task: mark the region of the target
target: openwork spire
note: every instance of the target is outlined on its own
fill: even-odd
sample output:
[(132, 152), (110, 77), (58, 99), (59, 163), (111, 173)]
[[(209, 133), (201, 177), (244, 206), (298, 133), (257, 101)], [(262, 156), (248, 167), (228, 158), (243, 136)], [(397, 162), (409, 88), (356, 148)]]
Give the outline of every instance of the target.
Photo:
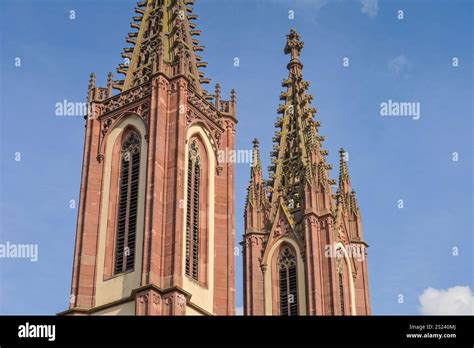
[(281, 115), (275, 124), (277, 130), (273, 139), (274, 144), (272, 155), (272, 164), (269, 168), (272, 188), (272, 195), (271, 199), (273, 212), (275, 214), (280, 197), (287, 205), (289, 211), (295, 215), (302, 213), (304, 192), (306, 185), (312, 185), (317, 179), (330, 189), (329, 185), (333, 183), (328, 177), (327, 170), (331, 168), (325, 161), (324, 156), (328, 155), (326, 150), (321, 150), (321, 144), (325, 139), (318, 134), (319, 123), (313, 119), (317, 111), (311, 104), (314, 97), (308, 93), (309, 82), (303, 80), (302, 71), (303, 66), (300, 60), (301, 52), (304, 44), (294, 28), (288, 33), (284, 52), (290, 55), (290, 60), (287, 66), (289, 73), (288, 78), (282, 81), (282, 87), (287, 89), (281, 93), (280, 98), (283, 102), (278, 108), (277, 112)]
[(150, 76), (158, 72), (162, 72), (170, 76), (182, 74), (189, 78), (194, 89), (201, 94), (208, 94), (202, 89), (202, 85), (210, 82), (199, 69), (208, 66), (196, 53), (205, 50), (196, 38), (201, 32), (195, 29), (196, 25), (193, 21), (198, 18), (192, 11), (193, 0), (149, 0), (147, 1), (139, 1), (135, 9), (136, 15), (130, 25), (133, 30), (127, 35), (126, 40), (131, 46), (125, 47), (122, 56), (125, 62), (118, 66), (117, 73), (126, 75), (124, 80), (115, 80), (112, 87), (123, 91), (149, 81)]

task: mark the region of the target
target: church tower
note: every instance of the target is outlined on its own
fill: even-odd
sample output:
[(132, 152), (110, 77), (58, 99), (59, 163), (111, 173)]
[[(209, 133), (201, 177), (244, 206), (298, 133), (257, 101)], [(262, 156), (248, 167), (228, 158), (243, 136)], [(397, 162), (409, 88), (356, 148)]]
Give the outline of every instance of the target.
[(193, 0), (150, 0), (138, 2), (126, 42), (132, 44), (123, 51), (124, 62), (116, 70), (125, 77), (116, 81), (110, 72), (106, 88), (96, 86), (94, 74), (91, 75), (87, 99), (90, 107), (86, 120), (84, 153), (73, 270), (70, 309), (62, 314), (91, 315), (234, 315), (234, 164), (219, 162), (219, 151), (233, 151), (236, 119), (236, 93), (232, 89), (229, 100), (222, 100), (218, 83), (212, 95), (203, 87), (211, 82), (200, 69), (208, 66), (199, 54), (204, 48), (197, 39), (200, 34), (194, 21), (197, 17), (192, 10)]
[(278, 109), (279, 115), (275, 124), (277, 130), (273, 139), (272, 164), (269, 168), (270, 180), (263, 180), (258, 141), (254, 140), (254, 157), (245, 211), (245, 232), (242, 244), (244, 252), (244, 315), (367, 315), (371, 314), (368, 286), (366, 251), (367, 244), (362, 240), (361, 217), (355, 194), (351, 187), (346, 160), (346, 152), (341, 148), (339, 186), (334, 196), (331, 186), (337, 183), (327, 175), (332, 166), (326, 162), (327, 150), (322, 149), (323, 136), (318, 133), (320, 123), (313, 118), (317, 110), (310, 105), (314, 97), (308, 93), (309, 82), (303, 80), (300, 54), (304, 43), (293, 28), (288, 36), (284, 52), (292, 57), (288, 65), (289, 75), (281, 84), (286, 90), (279, 97), (283, 102)]

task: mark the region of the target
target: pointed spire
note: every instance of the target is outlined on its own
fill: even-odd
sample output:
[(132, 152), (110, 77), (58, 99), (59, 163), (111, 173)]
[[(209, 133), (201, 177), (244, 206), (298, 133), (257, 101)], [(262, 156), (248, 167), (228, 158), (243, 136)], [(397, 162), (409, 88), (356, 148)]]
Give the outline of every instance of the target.
[(250, 174), (250, 181), (248, 191), (247, 202), (255, 203), (257, 198), (257, 194), (263, 187), (262, 169), (260, 159), (259, 146), (259, 142), (257, 138), (252, 141), (253, 145), (252, 156), (252, 160)]
[(262, 176), (262, 169), (260, 160), (259, 145), (259, 141), (255, 138), (253, 141), (252, 163), (250, 176), (250, 180), (247, 192), (245, 213), (246, 223), (246, 230), (257, 230), (261, 231), (265, 226), (268, 216), (270, 206), (267, 195), (266, 187)]
[(344, 196), (343, 199), (346, 205), (350, 200), (350, 196), (349, 198), (351, 188), (350, 181), (347, 164), (346, 165), (347, 158), (347, 154), (343, 148), (342, 147), (339, 151), (340, 157), (339, 180), (338, 190), (338, 194)]
[(339, 152), (340, 154), (340, 162), (339, 179), (339, 183), (336, 195), (336, 199), (338, 203), (341, 202), (343, 203), (343, 208), (348, 211), (351, 211), (357, 214), (359, 210), (357, 201), (355, 191), (351, 189), (350, 177), (347, 164), (347, 153), (342, 147)]
[(179, 74), (184, 75), (189, 79), (192, 87), (197, 93), (204, 95), (202, 85), (211, 82), (199, 69), (207, 66), (195, 52), (204, 50), (204, 46), (200, 45), (196, 37), (200, 35), (200, 31), (195, 29), (196, 24), (191, 22), (199, 17), (193, 13), (192, 5), (195, 3), (191, 0), (163, 0), (159, 1), (139, 1), (135, 10), (138, 15), (133, 17), (134, 21), (130, 24), (134, 30), (127, 35), (126, 42), (133, 46), (124, 48), (122, 56), (128, 62), (119, 65), (118, 72), (126, 75), (123, 83), (116, 83), (117, 89), (126, 90), (149, 81), (151, 75), (160, 72), (164, 73), (170, 76)]
[(340, 154), (340, 167), (339, 180), (340, 182), (344, 180), (349, 179), (348, 168), (347, 169), (346, 158), (347, 154), (343, 148), (340, 148), (339, 152)]
[(90, 102), (93, 98), (93, 96), (95, 85), (95, 75), (93, 72), (90, 74), (90, 78), (88, 88), (88, 96), (87, 100)]
[(261, 175), (262, 171), (259, 148), (259, 142), (257, 138), (254, 138), (253, 142), (252, 165), (251, 177), (255, 175), (254, 173), (257, 172)]
[(282, 102), (279, 106), (277, 112), (280, 116), (274, 124), (277, 128), (273, 140), (276, 143), (272, 152), (272, 165), (268, 168), (272, 179), (272, 203), (277, 206), (276, 202), (281, 198), (286, 202), (292, 202), (291, 214), (302, 214), (303, 210), (304, 193), (307, 185), (311, 186), (318, 180), (323, 183), (329, 193), (331, 182), (326, 172), (331, 168), (324, 160), (324, 156), (319, 152), (324, 138), (317, 133), (319, 122), (314, 121), (314, 116), (317, 111), (311, 104), (314, 97), (308, 93), (309, 83), (303, 80), (302, 71), (303, 65), (300, 60), (301, 52), (304, 45), (295, 29), (291, 29), (287, 37), (284, 49), (285, 54), (289, 54), (291, 58), (287, 67), (289, 71), (288, 77), (283, 81), (282, 85), (285, 89), (279, 97)]

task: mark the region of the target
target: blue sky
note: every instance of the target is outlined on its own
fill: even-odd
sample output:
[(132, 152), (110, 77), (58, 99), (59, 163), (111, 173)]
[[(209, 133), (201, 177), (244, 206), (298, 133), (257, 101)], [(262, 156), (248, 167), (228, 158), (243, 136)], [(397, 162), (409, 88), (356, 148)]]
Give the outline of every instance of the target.
[[(325, 148), (329, 150), (328, 161), (333, 164), (332, 178), (338, 175), (338, 150), (342, 145), (349, 154), (349, 170), (362, 212), (364, 237), (369, 245), (369, 277), (373, 314), (420, 314), (419, 296), (429, 287), (439, 291), (457, 286), (473, 286), (473, 238), (472, 97), (473, 93), (472, 42), (473, 4), (467, 0), (412, 1), (288, 0), (201, 0), (195, 5), (202, 42), (206, 47), (203, 55), (209, 63), (206, 75), (221, 84), (224, 100), (232, 87), (238, 94), (238, 124), (236, 142), (237, 149), (250, 149), (252, 138), (259, 137), (264, 167), (268, 165), (282, 78), (286, 78), (288, 57), (283, 54), (285, 35), (295, 26), (305, 44), (302, 54), (305, 80), (310, 81), (321, 132), (326, 137)], [(78, 200), (83, 147), (84, 121), (81, 117), (55, 117), (55, 103), (64, 101), (85, 102), (89, 75), (94, 70), (99, 85), (104, 85), (109, 71), (115, 71), (133, 14), (134, 0), (43, 0), (0, 0), (1, 53), (0, 88), (1, 132), (0, 243), (39, 244), (38, 262), (21, 259), (0, 259), (0, 314), (52, 314), (68, 308), (77, 210), (70, 208), (70, 199)], [(236, 243), (240, 242), (243, 231), (243, 208), (249, 175), (249, 164), (237, 164), (236, 169)], [(380, 116), (380, 103), (390, 100), (421, 103), (421, 119)], [(242, 285), (241, 256), (237, 256), (237, 306), (242, 307)], [(404, 10), (404, 20), (396, 19), (399, 9)], [(69, 20), (69, 10), (76, 11), (76, 20)], [(343, 57), (349, 57), (349, 68), (342, 65)], [(459, 67), (452, 67), (453, 56), (459, 59)], [(15, 57), (21, 58), (21, 67), (15, 67)], [(234, 67), (234, 57), (239, 57), (240, 67)], [(459, 160), (453, 162), (453, 152), (458, 152)], [(397, 207), (400, 198), (404, 203), (403, 210)], [(294, 11), (294, 19), (288, 19), (289, 10)], [(15, 161), (16, 152), (21, 153), (21, 161)], [(453, 256), (453, 247), (458, 247), (459, 255)], [(401, 293), (404, 303), (397, 303)]]

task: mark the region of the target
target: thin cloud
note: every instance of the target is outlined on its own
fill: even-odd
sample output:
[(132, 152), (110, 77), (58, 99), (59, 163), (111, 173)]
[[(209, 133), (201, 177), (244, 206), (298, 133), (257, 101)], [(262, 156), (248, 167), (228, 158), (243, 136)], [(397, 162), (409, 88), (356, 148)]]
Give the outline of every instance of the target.
[(408, 58), (404, 55), (402, 54), (388, 61), (387, 65), (390, 72), (391, 73), (398, 76), (401, 75), (407, 78), (409, 74), (408, 74), (411, 67), (411, 63)]
[[(325, 0), (273, 0), (273, 2), (284, 4), (288, 6), (296, 8), (305, 10), (309, 8), (313, 11), (318, 11), (327, 6), (335, 3), (340, 4), (345, 2), (342, 0), (331, 0), (333, 1)], [(378, 14), (379, 9), (378, 0), (359, 0), (362, 6), (361, 9), (361, 13), (365, 14), (371, 18), (375, 18)], [(260, 4), (264, 4), (267, 2), (272, 0), (261, 0)]]
[(440, 289), (428, 288), (419, 296), (420, 308), (420, 313), (427, 315), (470, 315), (474, 314), (474, 295), (469, 286), (457, 286), (446, 289), (448, 290)]
[(378, 14), (379, 9), (378, 4), (378, 0), (360, 0), (360, 1), (362, 5), (361, 12), (368, 15), (371, 18), (375, 18)]

